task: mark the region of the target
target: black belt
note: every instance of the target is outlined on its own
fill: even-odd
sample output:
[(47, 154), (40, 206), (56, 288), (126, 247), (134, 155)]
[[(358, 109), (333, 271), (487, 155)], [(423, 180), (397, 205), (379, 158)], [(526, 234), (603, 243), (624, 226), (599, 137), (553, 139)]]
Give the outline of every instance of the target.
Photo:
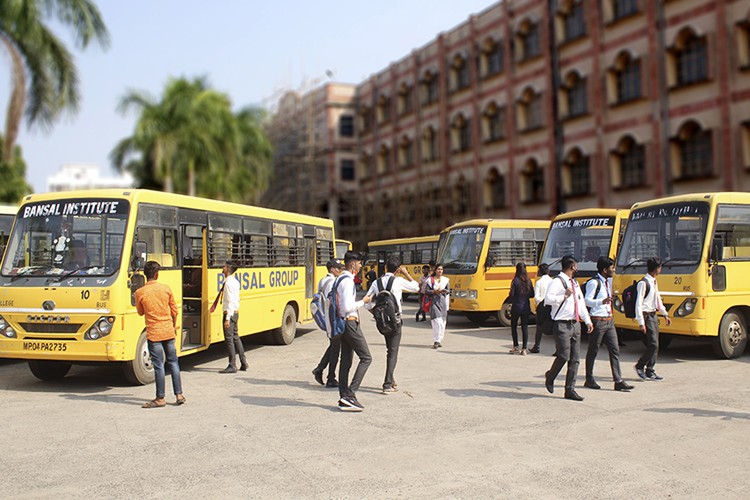
[(643, 312), (643, 315), (646, 316), (654, 317), (657, 314), (656, 311), (652, 311), (650, 312)]
[(579, 322), (580, 321), (573, 319), (569, 319), (571, 320), (555, 320), (556, 322), (570, 324), (574, 324)]

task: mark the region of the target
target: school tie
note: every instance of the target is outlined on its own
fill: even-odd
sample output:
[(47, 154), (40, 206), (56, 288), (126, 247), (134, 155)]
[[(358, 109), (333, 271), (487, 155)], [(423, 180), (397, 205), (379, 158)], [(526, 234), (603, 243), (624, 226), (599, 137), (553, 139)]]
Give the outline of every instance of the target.
[(210, 308), (210, 313), (214, 312), (220, 300), (221, 300), (223, 304), (223, 294), (226, 283), (226, 280), (225, 280), (211, 307)]
[(571, 288), (573, 292), (574, 302), (574, 306), (575, 318), (576, 322), (580, 322), (580, 317), (578, 311), (577, 295), (575, 286), (575, 282), (576, 281), (571, 278), (570, 277), (571, 287)]
[[(610, 288), (609, 287), (609, 283), (607, 279), (604, 279), (605, 283), (607, 296), (606, 298), (611, 298)], [(611, 301), (608, 305), (608, 308), (610, 312), (610, 317), (612, 314), (612, 304)]]

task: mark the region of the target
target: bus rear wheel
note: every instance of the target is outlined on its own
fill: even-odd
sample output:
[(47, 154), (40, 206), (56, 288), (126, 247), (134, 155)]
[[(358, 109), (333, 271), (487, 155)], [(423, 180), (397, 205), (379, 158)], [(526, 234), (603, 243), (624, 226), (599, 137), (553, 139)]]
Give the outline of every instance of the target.
[(134, 385), (145, 385), (154, 381), (154, 371), (148, 348), (146, 334), (144, 331), (139, 338), (136, 348), (135, 358), (131, 361), (126, 362), (123, 366), (123, 373), (127, 381)]
[(490, 317), (491, 313), (489, 312), (467, 312), (466, 315), (467, 319), (472, 323), (476, 325), (481, 325)]
[(732, 311), (728, 311), (723, 317), (720, 324), (717, 338), (713, 342), (713, 347), (717, 356), (728, 359), (733, 359), (739, 357), (745, 350), (747, 343), (747, 327), (745, 319), (741, 314)]
[(273, 332), (273, 338), (275, 343), (279, 345), (288, 345), (292, 343), (296, 335), (297, 319), (295, 309), (291, 304), (286, 304), (282, 318), (281, 326)]
[(44, 381), (50, 381), (62, 379), (67, 375), (72, 365), (70, 362), (62, 361), (29, 360), (28, 364), (31, 372), (37, 378)]
[(511, 303), (507, 302), (502, 305), (501, 310), (497, 312), (498, 319), (502, 327), (511, 327)]

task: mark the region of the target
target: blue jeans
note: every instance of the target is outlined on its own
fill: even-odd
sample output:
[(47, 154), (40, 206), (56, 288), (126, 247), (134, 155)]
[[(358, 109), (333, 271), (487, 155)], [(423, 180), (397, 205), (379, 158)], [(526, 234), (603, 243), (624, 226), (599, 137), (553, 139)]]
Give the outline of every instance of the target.
[(153, 342), (148, 339), (148, 347), (154, 370), (156, 390), (156, 399), (163, 399), (165, 396), (165, 353), (166, 355), (166, 363), (169, 367), (171, 375), (174, 394), (177, 395), (182, 394), (181, 378), (175, 344), (175, 339)]

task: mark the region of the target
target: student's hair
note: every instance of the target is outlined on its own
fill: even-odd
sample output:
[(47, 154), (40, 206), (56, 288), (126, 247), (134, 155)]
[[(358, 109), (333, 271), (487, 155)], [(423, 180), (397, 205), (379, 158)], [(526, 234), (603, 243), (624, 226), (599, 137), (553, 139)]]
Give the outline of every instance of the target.
[(425, 270), (429, 272), (430, 270), (430, 266), (426, 264), (422, 266), (422, 271), (424, 272)]
[(614, 263), (614, 262), (611, 258), (607, 257), (600, 257), (597, 261), (597, 269), (599, 273), (601, 273), (606, 269), (615, 264)]
[(160, 269), (160, 264), (155, 261), (147, 261), (144, 267), (144, 274), (148, 280), (154, 279)]
[(347, 268), (351, 261), (360, 261), (362, 260), (362, 256), (359, 252), (351, 251), (347, 251), (344, 256), (344, 261)]
[(441, 263), (436, 263), (432, 268), (432, 274), (434, 275), (436, 272), (438, 267), (443, 268), (444, 271), (444, 265)]
[(394, 256), (390, 256), (387, 260), (385, 265), (386, 271), (392, 273), (396, 271), (401, 265), (401, 262), (399, 258)]
[(654, 271), (660, 267), (662, 266), (662, 264), (661, 260), (657, 257), (653, 257), (648, 259), (647, 264), (647, 269), (649, 273)]
[(562, 257), (561, 262), (561, 266), (563, 271), (570, 269), (575, 264), (578, 262), (574, 257), (570, 255), (567, 255)]
[(529, 280), (525, 263), (519, 261), (516, 265), (516, 269), (514, 279), (519, 281), (524, 290), (522, 291), (528, 292), (532, 287), (530, 280)]
[(549, 273), (549, 266), (547, 263), (543, 263), (539, 265), (538, 270), (538, 276), (542, 276), (550, 274)]
[(234, 274), (238, 268), (238, 263), (234, 260), (230, 260), (225, 261), (226, 266), (227, 266), (230, 273), (230, 274)]

